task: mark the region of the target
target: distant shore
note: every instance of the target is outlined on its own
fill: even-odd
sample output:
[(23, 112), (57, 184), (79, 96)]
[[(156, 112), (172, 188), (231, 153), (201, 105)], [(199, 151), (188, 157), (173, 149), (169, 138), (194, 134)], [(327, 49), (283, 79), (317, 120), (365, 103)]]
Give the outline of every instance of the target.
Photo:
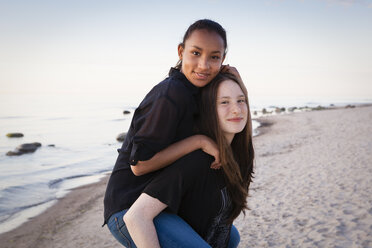
[[(372, 181), (371, 157), (372, 143), (372, 106), (357, 106), (353, 108), (336, 108), (328, 110), (282, 114), (261, 117), (257, 120), (263, 125), (259, 129), (259, 135), (253, 139), (256, 152), (255, 176), (248, 199), (250, 210), (246, 212), (246, 217), (239, 216), (235, 223), (241, 235), (241, 247), (372, 247), (372, 241)], [(103, 198), (108, 177), (104, 177), (100, 182), (77, 188), (40, 215), (31, 219), (20, 227), (0, 235), (1, 247), (115, 247), (120, 247), (119, 243), (112, 237), (106, 226), (102, 228), (103, 220)]]

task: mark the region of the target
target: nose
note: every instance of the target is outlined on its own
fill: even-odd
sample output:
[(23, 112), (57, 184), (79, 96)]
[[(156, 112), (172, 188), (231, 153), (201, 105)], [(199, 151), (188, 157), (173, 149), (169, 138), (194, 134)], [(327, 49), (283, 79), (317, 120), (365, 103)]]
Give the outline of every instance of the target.
[(231, 107), (231, 111), (232, 113), (237, 115), (242, 113), (243, 111), (241, 104), (237, 103), (239, 102), (234, 102), (236, 103), (233, 103)]
[(242, 111), (240, 106), (239, 103), (235, 102), (234, 104), (233, 102), (231, 109), (233, 114), (240, 114)]
[(209, 64), (208, 58), (201, 57), (198, 62), (198, 67), (203, 70), (209, 69), (210, 65)]

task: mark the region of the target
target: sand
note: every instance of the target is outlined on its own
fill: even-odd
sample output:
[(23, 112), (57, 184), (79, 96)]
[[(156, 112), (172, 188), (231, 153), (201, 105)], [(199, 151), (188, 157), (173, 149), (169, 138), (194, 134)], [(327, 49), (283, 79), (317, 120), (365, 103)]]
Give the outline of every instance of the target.
[[(261, 134), (253, 139), (256, 151), (255, 178), (251, 186), (250, 196), (248, 200), (251, 210), (246, 212), (246, 216), (240, 215), (235, 223), (241, 235), (241, 247), (372, 247), (372, 106), (356, 107), (279, 115), (261, 118), (260, 121), (269, 124), (261, 129)], [(107, 177), (100, 182), (85, 186), (74, 190), (52, 207), (15, 230), (0, 235), (0, 247), (120, 247), (119, 243), (112, 237), (106, 226), (102, 228), (103, 200)]]
[(265, 120), (274, 123), (267, 134), (257, 138), (254, 142), (257, 154), (255, 179), (251, 189), (251, 196), (248, 201), (251, 209), (244, 220), (241, 215), (235, 223), (241, 233), (242, 247), (372, 247), (372, 107), (362, 107), (353, 109), (342, 109), (311, 112), (277, 116)]

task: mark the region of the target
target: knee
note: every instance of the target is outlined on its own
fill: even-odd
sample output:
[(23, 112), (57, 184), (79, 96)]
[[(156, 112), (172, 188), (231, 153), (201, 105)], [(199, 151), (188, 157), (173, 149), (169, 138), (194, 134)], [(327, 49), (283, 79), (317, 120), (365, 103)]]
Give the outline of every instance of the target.
[(124, 222), (126, 226), (129, 226), (133, 224), (134, 222), (135, 224), (136, 216), (137, 215), (135, 211), (129, 211), (131, 210), (127, 211), (128, 212), (124, 214), (123, 219)]
[(238, 247), (238, 246), (240, 242), (240, 235), (238, 231), (234, 225), (233, 224), (231, 230), (230, 235), (229, 248)]
[(129, 209), (125, 215), (123, 216), (123, 220), (127, 227), (131, 227), (139, 225), (143, 223), (144, 222), (148, 223), (148, 222), (153, 220), (153, 218), (148, 217), (142, 209), (138, 209), (134, 208), (135, 209)]

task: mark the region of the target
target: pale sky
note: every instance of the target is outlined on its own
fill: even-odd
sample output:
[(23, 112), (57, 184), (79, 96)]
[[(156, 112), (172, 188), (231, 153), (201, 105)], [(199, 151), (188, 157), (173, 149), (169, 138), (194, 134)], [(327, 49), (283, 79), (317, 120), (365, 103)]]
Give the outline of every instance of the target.
[(170, 67), (177, 63), (177, 46), (188, 26), (198, 19), (208, 18), (218, 22), (227, 30), (228, 48), (227, 63), (238, 68), (251, 96), (259, 98), (266, 97), (275, 99), (296, 97), (307, 98), (372, 99), (372, 0), (268, 0), (238, 1), (201, 0), (197, 1), (137, 1), (47, 0), (43, 1), (29, 0), (0, 0), (0, 95), (16, 93), (31, 94), (52, 94), (56, 93), (116, 96), (127, 98), (143, 98), (144, 94), (165, 77)]

